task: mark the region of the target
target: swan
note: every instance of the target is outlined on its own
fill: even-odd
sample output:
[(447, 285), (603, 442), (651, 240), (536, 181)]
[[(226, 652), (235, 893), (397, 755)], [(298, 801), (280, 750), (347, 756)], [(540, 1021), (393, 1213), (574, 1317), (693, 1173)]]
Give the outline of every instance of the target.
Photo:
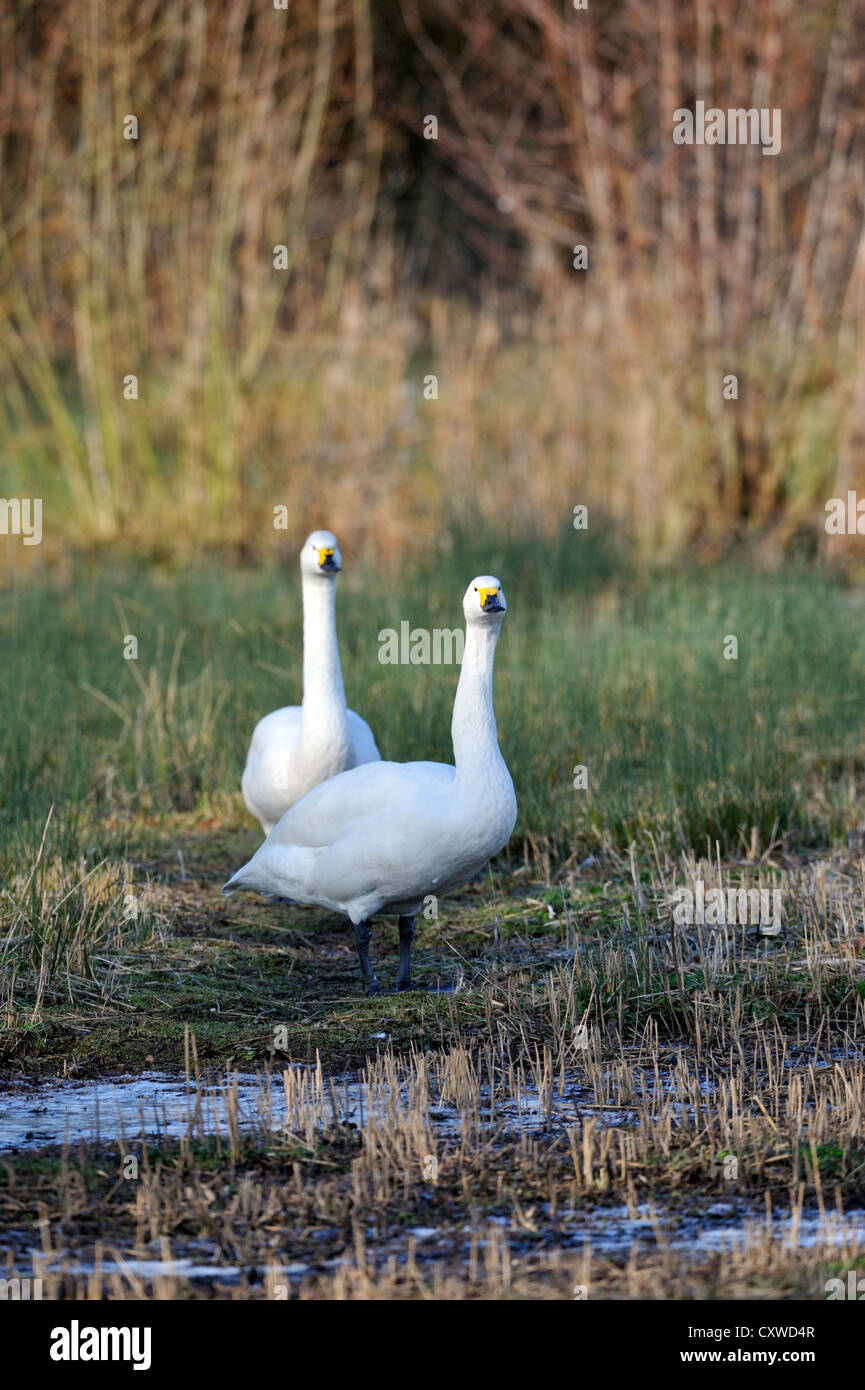
[(313, 789), (283, 816), (253, 857), (222, 888), (223, 895), (249, 890), (340, 911), (351, 919), (363, 982), (367, 995), (381, 992), (369, 956), (370, 918), (383, 911), (399, 917), (398, 991), (411, 989), (411, 947), (415, 915), (429, 895), (438, 896), (468, 879), (507, 844), (516, 822), (517, 804), (511, 776), (499, 749), (492, 695), (494, 652), (507, 605), (499, 580), (486, 574), (473, 579), (465, 594), (466, 642), (452, 716), (454, 766), (433, 762), (376, 762), (345, 771)]
[(280, 708), (263, 717), (254, 728), (242, 780), (242, 793), (247, 809), (260, 823), (267, 836), (283, 814), (314, 787), (337, 774), (360, 765), (381, 760), (372, 732), (366, 722), (346, 706), (336, 633), (335, 610), (336, 577), (343, 565), (336, 537), (328, 530), (316, 530), (306, 539), (300, 553), (303, 611), (303, 705)]

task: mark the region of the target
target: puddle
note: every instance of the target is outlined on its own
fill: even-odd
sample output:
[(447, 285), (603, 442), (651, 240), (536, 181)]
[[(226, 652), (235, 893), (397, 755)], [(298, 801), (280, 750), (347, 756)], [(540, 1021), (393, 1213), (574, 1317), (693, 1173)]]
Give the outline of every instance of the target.
[[(470, 1115), (435, 1094), (435, 1076), (428, 1075), (430, 1099), (400, 1072), (381, 1073), (368, 1083), (351, 1074), (326, 1078), (316, 1068), (292, 1064), (286, 1074), (237, 1073), (221, 1081), (194, 1079), (155, 1071), (108, 1079), (43, 1082), (0, 1093), (0, 1153), (83, 1143), (135, 1144), (145, 1138), (228, 1137), (231, 1131), (307, 1134), (337, 1123), (359, 1127), (403, 1113), (420, 1117), (435, 1135), (458, 1139), (466, 1123), (476, 1124), (485, 1139), (499, 1135), (561, 1133), (589, 1119), (604, 1125), (647, 1125), (669, 1117), (674, 1124), (712, 1104), (712, 1085), (692, 1074), (688, 1089), (678, 1089), (674, 1070), (630, 1068), (622, 1105), (614, 1104), (615, 1087), (594, 1091), (583, 1073), (566, 1071), (551, 1090), (520, 1076), (519, 1084), (475, 1087)], [(666, 1206), (537, 1208), (535, 1233), (528, 1237), (505, 1217), (488, 1217), (475, 1229), (461, 1222), (381, 1232), (367, 1231), (372, 1263), (405, 1262), (410, 1235), (416, 1262), (469, 1261), (471, 1242), (505, 1238), (512, 1252), (530, 1255), (541, 1248), (580, 1251), (587, 1245), (597, 1254), (626, 1259), (632, 1248), (685, 1250), (697, 1261), (768, 1239), (784, 1248), (865, 1248), (865, 1209), (838, 1214), (805, 1209), (793, 1217), (781, 1210), (767, 1218), (757, 1203), (735, 1198), (701, 1205), (696, 1201)], [(206, 1242), (185, 1241), (173, 1260), (157, 1244), (101, 1261), (97, 1271), (150, 1284), (164, 1277), (226, 1285), (284, 1279), (287, 1284), (339, 1266), (345, 1257), (338, 1231), (322, 1230), (323, 1248), (297, 1262), (253, 1267), (218, 1262), (217, 1251)], [(6, 1232), (2, 1244), (18, 1257), (40, 1262), (44, 1272), (86, 1276), (97, 1272), (93, 1252), (55, 1251), (47, 1262), (33, 1250), (32, 1231)]]
[(268, 1115), (267, 1088), (258, 1076), (244, 1073), (221, 1084), (187, 1082), (185, 1078), (157, 1072), (145, 1072), (135, 1077), (123, 1076), (95, 1081), (66, 1080), (38, 1084), (16, 1092), (0, 1094), (0, 1150), (28, 1150), (67, 1143), (132, 1141), (148, 1135), (177, 1139), (194, 1133), (229, 1134), (229, 1095), (236, 1088), (238, 1122), (241, 1129), (259, 1129)]
[[(0, 1152), (93, 1142), (132, 1142), (145, 1137), (228, 1136), (232, 1117), (241, 1132), (298, 1128), (298, 1116), (289, 1115), (281, 1071), (271, 1076), (239, 1072), (222, 1081), (194, 1081), (175, 1075), (153, 1071), (90, 1081), (64, 1080), (40, 1083), (0, 1095)], [(511, 1134), (565, 1129), (588, 1117), (608, 1126), (640, 1123), (638, 1098), (624, 1105), (598, 1104), (583, 1080), (566, 1073), (564, 1083), (541, 1095), (537, 1087), (524, 1080), (514, 1096), (501, 1087), (479, 1086), (476, 1114), (479, 1125)], [(383, 1113), (395, 1104), (404, 1111), (414, 1107), (405, 1084), (396, 1098), (382, 1085), (369, 1086), (352, 1075), (318, 1078), (314, 1068), (292, 1065), (305, 1106), (316, 1112), (320, 1123), (364, 1126), (371, 1112)], [(437, 1133), (459, 1135), (464, 1113), (456, 1106), (431, 1096), (428, 1115)], [(695, 1110), (691, 1103), (676, 1101), (669, 1083), (661, 1082), (664, 1110), (675, 1118)], [(653, 1076), (639, 1084), (644, 1104), (656, 1089)]]
[[(630, 1257), (636, 1248), (645, 1252), (661, 1246), (669, 1252), (684, 1251), (697, 1265), (711, 1256), (745, 1249), (750, 1245), (765, 1248), (766, 1239), (786, 1250), (844, 1250), (846, 1258), (865, 1247), (865, 1210), (857, 1209), (843, 1215), (804, 1208), (794, 1219), (787, 1215), (761, 1216), (757, 1205), (716, 1202), (699, 1215), (687, 1215), (662, 1207), (614, 1207), (558, 1215), (545, 1230), (544, 1240), (530, 1239), (504, 1217), (487, 1217), (479, 1229), (472, 1227), (412, 1227), (367, 1250), (368, 1264), (380, 1271), (389, 1261), (403, 1266), (408, 1258), (405, 1237), (413, 1238), (413, 1263), (430, 1267), (440, 1262), (469, 1261), (472, 1242), (480, 1252), (494, 1242), (494, 1234), (506, 1240), (512, 1256), (534, 1256), (551, 1244), (559, 1250), (581, 1252), (589, 1245), (593, 1254), (621, 1260)], [(98, 1274), (151, 1284), (168, 1278), (228, 1287), (244, 1281), (253, 1287), (281, 1281), (296, 1291), (302, 1280), (353, 1262), (349, 1249), (335, 1257), (262, 1265), (214, 1264), (213, 1251), (200, 1241), (189, 1244), (197, 1250), (168, 1260), (149, 1254), (97, 1260), (72, 1251), (56, 1253), (50, 1260), (29, 1243), (19, 1246), (17, 1264), (39, 1278), (56, 1273), (69, 1280)]]
[[(228, 1135), (232, 1124), (242, 1132), (289, 1130), (298, 1134), (340, 1123), (363, 1128), (373, 1114), (421, 1112), (438, 1134), (459, 1136), (466, 1118), (461, 1108), (437, 1095), (434, 1075), (429, 1076), (429, 1105), (417, 1096), (411, 1081), (403, 1072), (390, 1073), (388, 1086), (381, 1078), (365, 1081), (356, 1073), (325, 1077), (314, 1066), (292, 1063), (284, 1069), (271, 1073), (232, 1072), (228, 1077), (203, 1079), (155, 1071), (102, 1079), (46, 1081), (0, 1093), (0, 1152), (96, 1142), (133, 1142), (144, 1137), (178, 1138)], [(634, 1063), (626, 1071), (615, 1067), (598, 1091), (578, 1069), (566, 1069), (541, 1088), (526, 1074), (494, 1086), (475, 1080), (470, 1118), (490, 1135), (564, 1131), (589, 1119), (605, 1127), (691, 1121), (713, 1103), (716, 1083), (692, 1072), (686, 1085), (673, 1065), (646, 1068)], [(862, 1062), (862, 1050), (843, 1050), (812, 1058), (804, 1048), (796, 1059), (786, 1059), (785, 1065), (831, 1066), (840, 1060)], [(374, 1033), (370, 1040), (387, 1041), (387, 1033)]]
[(632, 1213), (627, 1207), (597, 1208), (584, 1218), (566, 1219), (563, 1246), (578, 1247), (587, 1241), (597, 1253), (612, 1255), (628, 1254), (633, 1245), (656, 1245), (659, 1235), (666, 1248), (707, 1255), (742, 1247), (767, 1235), (785, 1249), (810, 1249), (820, 1245), (836, 1246), (865, 1245), (865, 1210), (851, 1210), (840, 1216), (835, 1212), (822, 1213), (817, 1209), (801, 1211), (795, 1220), (778, 1213), (767, 1220), (753, 1204), (741, 1203), (714, 1203), (699, 1215), (685, 1215), (659, 1207), (640, 1206)]
[[(47, 1262), (43, 1260), (38, 1264), (42, 1274), (61, 1273), (65, 1276), (89, 1276), (98, 1273), (104, 1276), (134, 1277), (149, 1285), (158, 1279), (173, 1277), (179, 1280), (235, 1285), (244, 1277), (251, 1283), (263, 1282), (267, 1276), (297, 1281), (312, 1271), (311, 1265), (296, 1262), (285, 1266), (250, 1267), (246, 1266), (197, 1264), (192, 1258), (186, 1257), (171, 1260), (130, 1258), (119, 1260), (102, 1260), (98, 1265), (93, 1261), (81, 1260), (73, 1255), (61, 1261)], [(31, 1251), (32, 1268), (37, 1268), (38, 1252)]]

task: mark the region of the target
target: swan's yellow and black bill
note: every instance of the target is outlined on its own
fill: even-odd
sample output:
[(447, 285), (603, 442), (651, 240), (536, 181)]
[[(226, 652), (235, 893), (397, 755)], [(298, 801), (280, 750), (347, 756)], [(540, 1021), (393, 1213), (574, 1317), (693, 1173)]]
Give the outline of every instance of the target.
[(319, 567), (323, 570), (328, 571), (335, 571), (340, 568), (334, 559), (334, 548), (316, 547), (318, 558)]
[(477, 589), (480, 605), (484, 612), (492, 612), (503, 611), (503, 605), (499, 597), (499, 587), (489, 588), (481, 587)]

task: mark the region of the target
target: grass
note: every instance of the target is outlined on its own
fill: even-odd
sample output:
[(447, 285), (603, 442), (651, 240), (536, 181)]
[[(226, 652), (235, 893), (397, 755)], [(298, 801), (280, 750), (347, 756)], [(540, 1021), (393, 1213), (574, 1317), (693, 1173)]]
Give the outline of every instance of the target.
[[(213, 1074), (228, 1068), (294, 1077), (366, 1076), (370, 1094), (402, 1095), (382, 1127), (337, 1130), (314, 1096), (290, 1129), (155, 1143), (131, 1203), (110, 1148), (5, 1156), (0, 1192), (10, 1215), (6, 1267), (19, 1269), (36, 1210), (50, 1212), (42, 1268), (51, 1296), (281, 1297), (271, 1263), (305, 1265), (291, 1297), (558, 1297), (587, 1282), (598, 1297), (819, 1296), (834, 1261), (857, 1256), (832, 1244), (831, 1211), (855, 1208), (865, 1197), (861, 1123), (865, 979), (861, 857), (861, 596), (830, 571), (792, 567), (767, 574), (746, 565), (642, 575), (585, 534), (494, 540), (468, 528), (432, 561), (421, 558), (400, 587), (347, 556), (337, 606), (348, 699), (371, 721), (386, 757), (447, 756), (455, 668), (380, 665), (377, 632), (387, 626), (456, 626), (464, 583), (479, 565), (501, 575), (510, 605), (497, 657), (496, 704), (502, 744), (517, 786), (521, 817), (510, 847), (481, 879), (441, 902), (438, 919), (418, 921), (415, 993), (363, 997), (349, 927), (329, 914), (248, 897), (221, 900), (218, 887), (259, 841), (237, 791), (248, 734), (260, 713), (300, 695), (296, 566), (260, 570), (78, 567), (8, 591), (0, 625), (15, 678), (0, 693), (4, 777), (0, 786), (0, 1066), (6, 1079), (183, 1070), (189, 1061)], [(747, 928), (677, 927), (673, 893), (699, 879), (717, 888), (770, 886), (781, 891), (783, 929), (776, 939)], [(714, 1203), (728, 1201), (753, 1232), (741, 1251), (685, 1253), (677, 1236)], [(260, 1272), (203, 1284), (175, 1272), (144, 1282), (117, 1261), (162, 1252)], [(658, 1230), (627, 1258), (582, 1249), (622, 1205)], [(824, 1223), (814, 1250), (785, 1251), (760, 1223), (766, 1200), (776, 1214)], [(495, 1123), (488, 1095), (539, 1110), (529, 1135)], [(417, 1149), (443, 1102), (456, 1106), (469, 1130)], [(396, 971), (396, 931), (385, 921), (374, 929), (373, 952), (384, 981)], [(442, 1176), (430, 1190), (421, 1158), (435, 1152)], [(575, 765), (588, 768), (588, 791), (572, 788)], [(438, 1233), (426, 1251), (411, 1232), (423, 1226)], [(124, 638), (138, 637), (138, 662), (124, 660)], [(724, 638), (738, 637), (738, 660), (724, 661)], [(232, 1215), (241, 1191), (247, 1214), (242, 1231)], [(99, 1210), (104, 1235), (97, 1251), (91, 1213)], [(557, 1121), (554, 1108), (572, 1094), (575, 1108)], [(76, 1274), (76, 1257), (106, 1269)]]
[[(865, 656), (860, 596), (828, 573), (804, 568), (765, 574), (736, 566), (633, 580), (609, 549), (567, 529), (551, 542), (540, 535), (509, 543), (475, 532), (398, 582), (349, 565), (340, 582), (339, 615), (343, 667), (349, 698), (379, 732), (385, 757), (450, 757), (449, 722), (457, 671), (446, 667), (381, 666), (377, 632), (407, 619), (416, 627), (458, 626), (464, 583), (480, 566), (503, 577), (511, 608), (497, 659), (496, 705), (501, 734), (521, 802), (520, 832), (554, 840), (559, 850), (596, 845), (608, 832), (620, 846), (649, 827), (701, 848), (708, 836), (730, 846), (755, 826), (763, 848), (774, 828), (816, 845), (856, 828), (855, 787), (862, 768), (861, 678)], [(4, 652), (16, 675), (1, 695), (4, 776), (0, 806), (0, 859), (8, 867), (31, 858), (52, 801), (56, 810), (48, 842), (69, 857), (85, 838), (81, 821), (117, 822), (167, 811), (193, 811), (242, 818), (236, 792), (250, 729), (261, 712), (299, 698), (301, 639), (294, 558), (264, 571), (226, 571), (222, 564), (182, 571), (148, 571), (113, 563), (73, 569), (61, 585), (21, 584), (10, 591), (1, 617)], [(588, 794), (573, 791), (572, 768), (587, 766)], [(125, 636), (138, 639), (138, 661), (123, 660)], [(738, 639), (738, 660), (723, 659), (726, 636)], [(53, 680), (42, 681), (47, 654)]]
[[(71, 1151), (8, 1155), (0, 1166), (0, 1209), (7, 1235), (7, 1278), (24, 1271), (37, 1220), (43, 1237), (31, 1265), (50, 1297), (391, 1298), (570, 1298), (580, 1287), (589, 1298), (820, 1298), (833, 1275), (862, 1264), (861, 1245), (844, 1229), (843, 1211), (865, 1197), (865, 1152), (861, 1140), (862, 1052), (839, 1054), (821, 1027), (815, 1037), (739, 1020), (732, 1049), (705, 1035), (670, 1044), (651, 1018), (633, 1043), (592, 1025), (585, 1047), (563, 1023), (562, 1014), (581, 1015), (579, 953), (572, 967), (553, 966), (545, 985), (528, 992), (524, 979), (488, 978), (486, 1019), (451, 1013), (441, 1045), (432, 1049), (418, 1031), (401, 1058), (389, 1044), (355, 1073), (331, 1079), (318, 1060), (307, 1066), (281, 1062), (285, 1116), (276, 1126), (266, 1099), (259, 1123), (245, 1129), (231, 1078), (220, 1137), (207, 1137), (194, 1111), (184, 1139), (78, 1146)], [(817, 1227), (813, 1243), (785, 1245), (771, 1219)], [(745, 1225), (740, 1246), (700, 1241), (736, 1218)], [(224, 1273), (189, 1275), (171, 1261), (203, 1261)], [(155, 1259), (167, 1262), (163, 1275), (143, 1275), (134, 1266)], [(367, 1122), (359, 1129), (350, 1096), (362, 1097)], [(614, 1237), (623, 1222), (632, 1234), (617, 1252)], [(193, 1048), (190, 1079), (204, 1080)], [(262, 1096), (269, 1095), (270, 1067), (262, 1076)], [(740, 961), (754, 975), (756, 953)], [(375, 1005), (394, 1018), (395, 1001)], [(851, 1020), (861, 1041), (861, 1012)]]
[[(450, 757), (449, 727), (456, 668), (380, 665), (378, 632), (407, 618), (414, 627), (456, 626), (463, 584), (480, 562), (503, 577), (510, 606), (497, 661), (495, 698), (502, 742), (518, 792), (520, 816), (507, 865), (544, 873), (608, 849), (620, 853), (652, 836), (674, 852), (717, 846), (722, 854), (742, 858), (817, 850), (859, 834), (863, 746), (859, 692), (865, 655), (860, 595), (827, 572), (803, 569), (764, 574), (732, 567), (635, 579), (610, 551), (572, 531), (551, 542), (535, 536), (510, 545), (457, 533), (437, 564), (423, 563), (401, 587), (349, 564), (340, 582), (339, 619), (344, 674), (350, 701), (373, 724), (385, 758)], [(261, 571), (160, 571), (78, 566), (63, 584), (20, 585), (11, 590), (0, 622), (6, 655), (17, 676), (0, 693), (3, 775), (0, 791), (0, 862), (4, 875), (4, 964), (16, 970), (15, 995), (37, 1009), (52, 992), (70, 998), (79, 980), (94, 977), (93, 951), (151, 940), (159, 951), (177, 907), (164, 904), (150, 876), (183, 875), (185, 856), (201, 854), (207, 879), (218, 884), (253, 850), (258, 836), (239, 799), (238, 782), (250, 730), (262, 712), (299, 698), (300, 637), (295, 566)], [(731, 634), (738, 640), (738, 660), (724, 660), (724, 643)], [(586, 767), (587, 790), (573, 788), (575, 767)], [(128, 636), (138, 641), (138, 660), (123, 658)], [(53, 679), (43, 680), (47, 652)]]

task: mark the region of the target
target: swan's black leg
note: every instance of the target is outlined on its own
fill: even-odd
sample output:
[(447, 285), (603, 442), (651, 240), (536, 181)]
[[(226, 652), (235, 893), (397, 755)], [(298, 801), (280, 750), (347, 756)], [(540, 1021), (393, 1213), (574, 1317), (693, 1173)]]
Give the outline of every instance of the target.
[(380, 986), (371, 965), (369, 947), (371, 932), (368, 922), (364, 921), (354, 926), (354, 935), (364, 988), (367, 995), (374, 995), (380, 992)]
[(411, 989), (411, 945), (414, 933), (414, 915), (409, 916), (400, 916), (398, 920), (399, 930), (399, 965), (396, 983), (397, 992)]

